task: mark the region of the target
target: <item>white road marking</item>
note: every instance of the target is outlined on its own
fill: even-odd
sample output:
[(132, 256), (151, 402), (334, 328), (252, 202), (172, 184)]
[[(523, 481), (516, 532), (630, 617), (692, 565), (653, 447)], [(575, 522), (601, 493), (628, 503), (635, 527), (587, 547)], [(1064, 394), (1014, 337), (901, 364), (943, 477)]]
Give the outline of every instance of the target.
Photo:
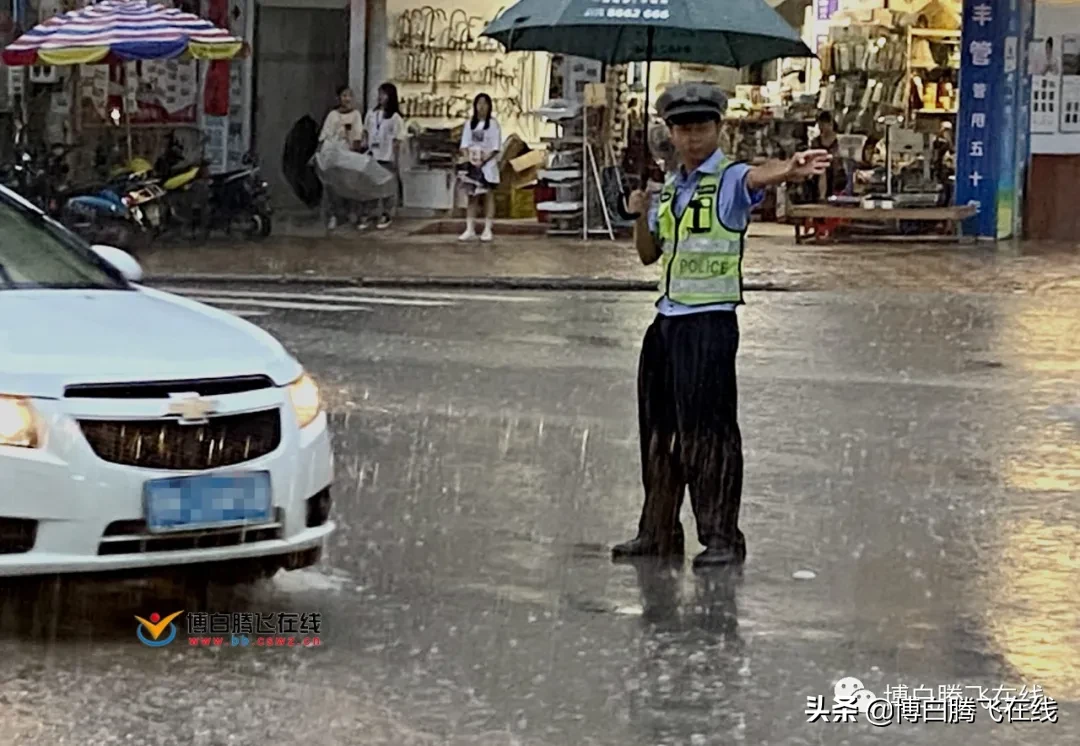
[[(361, 306), (334, 304), (322, 304), (242, 298), (227, 298), (187, 295), (189, 299), (219, 307), (236, 305), (293, 310), (305, 310), (340, 313), (345, 312), (371, 312), (371, 308)], [(232, 310), (225, 307), (223, 310)]]
[(394, 289), (364, 288), (360, 290), (349, 288), (330, 288), (327, 292), (339, 295), (361, 292), (383, 297), (390, 296), (456, 301), (496, 302), (515, 303), (536, 303), (543, 302), (543, 298), (508, 293), (503, 295), (478, 293), (400, 289)]
[(257, 291), (236, 291), (196, 288), (160, 288), (164, 291), (188, 297), (197, 296), (211, 298), (218, 298), (224, 303), (233, 298), (304, 301), (320, 301), (331, 306), (340, 303), (354, 303), (358, 302), (379, 305), (391, 305), (425, 307), (445, 307), (453, 304), (439, 301), (369, 295), (338, 295), (330, 296), (325, 294)]
[(270, 315), (270, 311), (268, 311), (233, 309), (222, 309), (237, 316), (246, 318), (251, 317), (261, 317)]

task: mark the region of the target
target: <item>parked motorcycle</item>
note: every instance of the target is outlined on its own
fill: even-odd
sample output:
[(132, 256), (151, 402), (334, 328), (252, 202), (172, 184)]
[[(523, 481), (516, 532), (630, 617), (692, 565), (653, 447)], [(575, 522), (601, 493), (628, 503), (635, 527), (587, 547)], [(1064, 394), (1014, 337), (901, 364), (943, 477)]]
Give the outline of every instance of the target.
[(33, 155), (26, 151), (22, 151), (16, 155), (16, 159), (12, 164), (7, 164), (0, 169), (0, 181), (7, 188), (19, 194), (25, 198), (33, 200), (33, 195), (38, 189), (37, 181), (41, 178), (35, 166)]
[(155, 223), (160, 223), (162, 189), (147, 182), (145, 176), (131, 173), (125, 169), (104, 183), (73, 185), (68, 180), (70, 170), (66, 164), (66, 157), (72, 148), (53, 144), (45, 157), (36, 157), (27, 149), (21, 148), (15, 163), (4, 169), (4, 183), (89, 242), (109, 244), (135, 252), (148, 245)]
[(249, 238), (264, 238), (272, 231), (272, 211), (267, 184), (262, 178), (259, 168), (250, 155), (245, 157), (243, 168), (226, 173), (210, 175), (207, 161), (192, 164), (186, 161), (183, 148), (176, 138), (170, 137), (167, 147), (155, 165), (155, 172), (167, 194), (168, 208), (168, 223), (205, 240), (212, 230), (220, 230), (230, 235), (238, 223)]
[(271, 235), (273, 210), (270, 201), (269, 185), (262, 177), (260, 168), (251, 154), (244, 157), (244, 168), (213, 176), (211, 186), (211, 216), (212, 224), (230, 234), (233, 227), (239, 224), (249, 239), (261, 239)]
[(162, 222), (162, 200), (166, 192), (161, 186), (134, 175), (82, 194), (70, 193), (60, 199), (59, 218), (62, 223), (91, 243), (112, 245), (135, 253), (148, 247)]

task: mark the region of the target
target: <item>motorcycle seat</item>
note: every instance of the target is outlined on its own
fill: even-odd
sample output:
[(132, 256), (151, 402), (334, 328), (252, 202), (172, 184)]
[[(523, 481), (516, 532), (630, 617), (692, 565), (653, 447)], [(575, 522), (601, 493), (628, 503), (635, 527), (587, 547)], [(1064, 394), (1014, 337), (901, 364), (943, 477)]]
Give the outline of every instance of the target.
[(250, 167), (246, 167), (244, 168), (238, 169), (214, 175), (213, 180), (215, 184), (227, 183), (247, 176), (254, 170)]

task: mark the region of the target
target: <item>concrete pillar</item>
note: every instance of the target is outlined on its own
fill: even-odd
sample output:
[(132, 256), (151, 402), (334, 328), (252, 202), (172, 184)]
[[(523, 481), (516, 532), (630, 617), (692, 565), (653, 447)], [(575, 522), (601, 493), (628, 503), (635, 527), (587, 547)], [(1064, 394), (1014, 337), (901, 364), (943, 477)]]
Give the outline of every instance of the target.
[(387, 0), (368, 0), (369, 11), (368, 18), (369, 24), (367, 40), (367, 79), (368, 83), (367, 96), (368, 106), (372, 107), (377, 104), (379, 86), (390, 79), (391, 74), (388, 63), (389, 41), (389, 22), (387, 10)]
[(362, 100), (365, 95), (365, 79), (367, 68), (367, 8), (368, 0), (349, 0), (350, 22), (349, 51), (349, 84), (355, 95)]

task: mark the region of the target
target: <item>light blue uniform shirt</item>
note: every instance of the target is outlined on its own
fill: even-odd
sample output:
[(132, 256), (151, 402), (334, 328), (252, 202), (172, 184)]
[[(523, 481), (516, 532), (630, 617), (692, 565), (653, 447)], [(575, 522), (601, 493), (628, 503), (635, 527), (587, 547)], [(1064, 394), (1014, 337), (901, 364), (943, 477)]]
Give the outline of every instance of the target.
[[(764, 199), (764, 191), (750, 191), (745, 183), (750, 166), (746, 164), (738, 163), (727, 168), (720, 185), (717, 203), (717, 215), (722, 224), (733, 231), (743, 231), (749, 226), (751, 209)], [(682, 166), (675, 174), (675, 215), (680, 216), (685, 211), (695, 192), (702, 175), (720, 175), (725, 156), (718, 148), (713, 155), (687, 176)], [(692, 307), (677, 303), (664, 296), (657, 304), (658, 313), (665, 316), (677, 316), (716, 311), (735, 311), (736, 304), (726, 303)], [(659, 194), (650, 205), (648, 217), (649, 230), (655, 235), (658, 230), (658, 220)]]

